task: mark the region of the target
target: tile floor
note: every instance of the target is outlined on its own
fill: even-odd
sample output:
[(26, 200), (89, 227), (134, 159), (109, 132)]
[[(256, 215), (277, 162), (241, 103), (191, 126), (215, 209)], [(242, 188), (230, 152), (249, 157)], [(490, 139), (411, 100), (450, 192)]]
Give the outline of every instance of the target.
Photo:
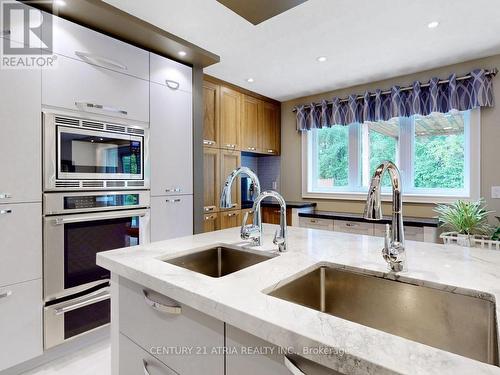
[(23, 375), (111, 375), (110, 340), (104, 340), (81, 350), (56, 360), (24, 373)]

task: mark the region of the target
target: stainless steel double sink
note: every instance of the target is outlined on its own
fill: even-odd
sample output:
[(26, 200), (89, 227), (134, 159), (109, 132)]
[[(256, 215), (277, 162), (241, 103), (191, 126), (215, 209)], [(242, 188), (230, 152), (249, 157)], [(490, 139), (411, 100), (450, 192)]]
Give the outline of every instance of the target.
[[(267, 293), (271, 296), (408, 339), (483, 362), (498, 366), (497, 324), (493, 299), (486, 299), (374, 276), (329, 266), (320, 266)], [(222, 277), (273, 258), (276, 254), (254, 252), (236, 247), (218, 246), (164, 261), (215, 278)]]

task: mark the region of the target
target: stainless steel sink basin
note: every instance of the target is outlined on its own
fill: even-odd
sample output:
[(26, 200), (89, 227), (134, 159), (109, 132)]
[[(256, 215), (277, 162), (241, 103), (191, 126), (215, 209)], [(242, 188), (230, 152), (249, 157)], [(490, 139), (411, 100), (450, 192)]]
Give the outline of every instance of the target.
[(270, 259), (278, 255), (270, 253), (258, 253), (244, 249), (234, 247), (222, 246), (212, 248), (187, 255), (165, 260), (165, 262), (216, 278), (222, 277)]
[(495, 315), (495, 304), (488, 300), (426, 287), (381, 278), (329, 267), (320, 267), (272, 291), (269, 295), (339, 317), (354, 322), (460, 355), (498, 366), (497, 330)]

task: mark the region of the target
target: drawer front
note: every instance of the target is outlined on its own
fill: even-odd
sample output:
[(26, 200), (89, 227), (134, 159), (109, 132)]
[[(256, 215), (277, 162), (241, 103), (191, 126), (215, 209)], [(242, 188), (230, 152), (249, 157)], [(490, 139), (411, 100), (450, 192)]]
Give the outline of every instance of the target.
[(42, 290), (41, 279), (36, 280), (4, 287), (0, 287), (0, 309), (1, 313), (0, 326), (0, 371), (38, 356), (42, 354)]
[(334, 229), (334, 225), (333, 220), (327, 219), (308, 218), (306, 217), (299, 217), (299, 226), (302, 227), (314, 229), (319, 229), (328, 230), (332, 231)]
[[(42, 74), (42, 104), (69, 109), (139, 121), (149, 122), (149, 82), (104, 68), (58, 55), (57, 69), (43, 69)], [(92, 105), (103, 106), (102, 109), (93, 108)]]
[(334, 220), (334, 231), (357, 234), (370, 235), (374, 235), (374, 228), (372, 223), (356, 222), (352, 221)]
[(178, 374), (147, 352), (142, 348), (138, 346), (128, 338), (122, 334), (120, 334), (119, 341), (119, 375), (135, 375), (142, 374), (147, 375), (176, 375)]
[(68, 57), (106, 68), (111, 70), (140, 78), (149, 81), (149, 52), (138, 48), (103, 34), (53, 15), (53, 52)]
[[(405, 239), (408, 240), (419, 241), (423, 242), (424, 240), (424, 228), (422, 227), (418, 227), (406, 226), (404, 227), (404, 231)], [(375, 236), (382, 237), (386, 236), (385, 235), (385, 224), (375, 224)]]
[[(224, 374), (224, 353), (210, 355), (212, 348), (220, 348), (224, 346), (224, 323), (161, 295), (123, 278), (120, 278), (119, 291), (119, 315), (120, 331), (148, 352), (161, 353), (154, 355), (161, 361), (180, 374)], [(191, 353), (177, 353), (168, 351), (169, 347), (190, 349)], [(164, 311), (166, 306), (179, 306), (181, 311)], [(159, 305), (152, 307), (150, 301), (154, 301)], [(146, 302), (145, 295), (150, 299), (149, 303)]]
[(174, 90), (180, 90), (188, 92), (192, 92), (192, 68), (183, 64), (177, 62), (152, 53), (150, 55), (150, 81), (167, 86)]
[(166, 240), (193, 234), (193, 195), (186, 195), (182, 196), (173, 196), (151, 197), (151, 242)]
[(219, 229), (219, 220), (218, 213), (212, 213), (210, 214), (205, 214), (204, 217), (204, 232), (210, 232), (215, 231)]
[(28, 204), (8, 204), (0, 205), (0, 237), (2, 240), (2, 245), (0, 253), (0, 286), (41, 278), (42, 268), (42, 214), (41, 203), (32, 203)]

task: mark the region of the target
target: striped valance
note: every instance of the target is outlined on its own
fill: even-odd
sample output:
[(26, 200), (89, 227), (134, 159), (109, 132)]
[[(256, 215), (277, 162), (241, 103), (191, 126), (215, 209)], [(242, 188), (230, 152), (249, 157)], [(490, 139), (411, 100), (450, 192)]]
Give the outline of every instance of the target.
[(324, 100), (320, 103), (312, 103), (295, 107), (298, 131), (303, 131), (335, 125), (347, 125), (353, 123), (362, 123), (366, 121), (384, 121), (396, 117), (409, 117), (413, 115), (428, 115), (434, 112), (447, 113), (453, 110), (463, 111), (479, 107), (494, 107), (494, 97), (492, 79), (497, 71), (488, 72), (482, 69), (477, 69), (463, 77), (457, 77), (454, 73), (447, 80), (431, 79), (428, 83), (414, 82), (412, 86), (403, 88), (396, 86), (387, 91), (377, 90), (373, 93), (367, 92), (360, 96), (354, 94), (345, 99), (340, 99), (336, 97), (331, 101)]

